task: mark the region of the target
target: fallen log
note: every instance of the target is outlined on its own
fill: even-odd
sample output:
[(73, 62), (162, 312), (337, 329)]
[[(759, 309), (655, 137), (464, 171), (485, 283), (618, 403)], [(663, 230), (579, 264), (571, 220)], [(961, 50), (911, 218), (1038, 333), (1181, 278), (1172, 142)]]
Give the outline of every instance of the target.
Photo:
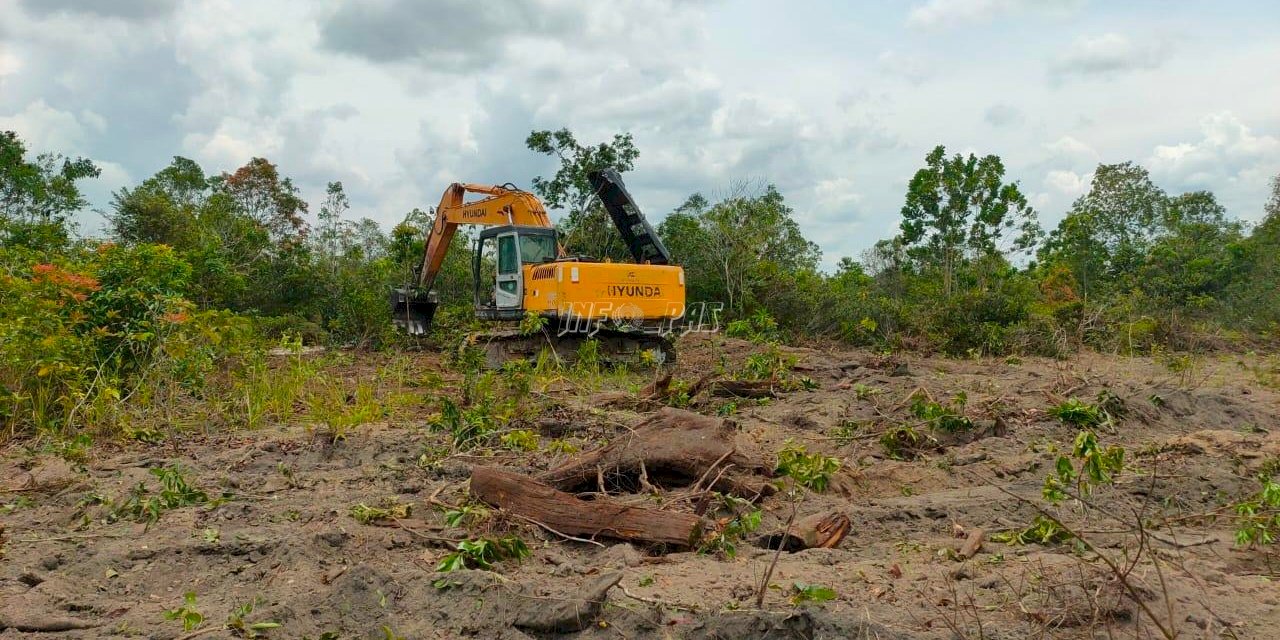
[(477, 467), (472, 470), (470, 492), (479, 500), (517, 515), (534, 521), (562, 534), (589, 537), (601, 536), (623, 540), (663, 544), (679, 547), (693, 547), (702, 533), (702, 519), (692, 514), (625, 505), (606, 498), (583, 500), (530, 477), (492, 467)]
[(834, 548), (840, 543), (849, 531), (851, 523), (847, 516), (838, 512), (814, 514), (794, 522), (790, 528), (773, 532), (760, 537), (757, 542), (757, 546), (770, 549), (782, 549), (789, 552), (794, 552), (811, 548)]
[(705, 487), (751, 499), (772, 493), (773, 487), (767, 483), (746, 481), (725, 469), (771, 476), (771, 470), (737, 450), (734, 426), (725, 420), (667, 407), (637, 425), (630, 433), (622, 435), (606, 446), (574, 456), (563, 464), (538, 475), (539, 480), (564, 491), (576, 491), (598, 485), (601, 477), (630, 490), (640, 488), (642, 473), (646, 482), (662, 485), (687, 486), (709, 481)]
[(721, 380), (712, 383), (710, 391), (711, 395), (723, 397), (736, 397), (753, 399), (770, 398), (776, 397), (776, 390), (777, 382), (773, 380), (749, 381)]

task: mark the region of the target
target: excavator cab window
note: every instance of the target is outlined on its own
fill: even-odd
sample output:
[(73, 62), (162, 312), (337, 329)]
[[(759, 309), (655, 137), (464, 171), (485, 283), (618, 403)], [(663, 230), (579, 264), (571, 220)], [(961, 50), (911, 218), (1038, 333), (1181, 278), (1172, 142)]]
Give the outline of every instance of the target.
[(540, 264), (555, 261), (557, 257), (557, 248), (556, 237), (552, 234), (532, 234), (523, 232), (519, 235), (520, 243), (520, 258), (523, 264)]

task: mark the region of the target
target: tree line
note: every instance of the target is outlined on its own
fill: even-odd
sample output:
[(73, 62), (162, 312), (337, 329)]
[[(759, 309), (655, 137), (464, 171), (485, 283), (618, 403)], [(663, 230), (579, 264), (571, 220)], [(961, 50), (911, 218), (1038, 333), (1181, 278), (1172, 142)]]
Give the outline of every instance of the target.
[[(771, 185), (739, 185), (717, 199), (693, 193), (658, 225), (658, 233), (687, 274), (689, 300), (724, 302), (724, 322), (739, 321), (800, 341), (837, 341), (883, 349), (911, 349), (961, 355), (1039, 354), (1061, 356), (1084, 347), (1141, 354), (1157, 347), (1192, 349), (1274, 340), (1280, 333), (1280, 181), (1274, 181), (1262, 223), (1250, 227), (1231, 217), (1210, 191), (1168, 194), (1136, 163), (1098, 165), (1089, 191), (1075, 201), (1060, 224), (1047, 232), (997, 155), (952, 154), (939, 146), (927, 154), (904, 194), (899, 232), (857, 257), (843, 257), (833, 272), (822, 271), (820, 248), (804, 236), (783, 193)], [(260, 157), (231, 172), (213, 173), (181, 156), (151, 177), (115, 192), (106, 210), (107, 238), (77, 238), (72, 217), (88, 206), (80, 187), (100, 174), (91, 160), (31, 151), (14, 132), (0, 134), (0, 415), (9, 424), (67, 420), (112, 398), (139, 392), (148, 376), (168, 375), (191, 393), (243, 335), (377, 348), (398, 342), (386, 308), (388, 290), (411, 280), (431, 214), (415, 208), (388, 232), (368, 218), (354, 218), (341, 182), (331, 182), (315, 209), (274, 163)], [(569, 254), (626, 261), (628, 252), (590, 190), (587, 172), (608, 167), (626, 173), (641, 155), (629, 133), (592, 146), (565, 130), (531, 132), (527, 149), (559, 160), (555, 174), (533, 178), (530, 186), (550, 208), (564, 211), (558, 229)], [(444, 303), (436, 325), (460, 331), (474, 327), (468, 236), (459, 233), (436, 285)]]

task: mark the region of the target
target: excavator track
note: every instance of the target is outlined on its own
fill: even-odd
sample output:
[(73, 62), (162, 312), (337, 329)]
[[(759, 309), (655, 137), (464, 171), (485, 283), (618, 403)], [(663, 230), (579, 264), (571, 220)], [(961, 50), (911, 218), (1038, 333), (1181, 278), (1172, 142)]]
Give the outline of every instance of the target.
[[(674, 343), (670, 336), (642, 332), (614, 330), (601, 328), (593, 334), (583, 333), (567, 333), (559, 336), (552, 330), (527, 334), (512, 330), (476, 332), (468, 335), (461, 349), (478, 349), (483, 356), (483, 365), (489, 369), (499, 369), (508, 362), (524, 360), (536, 361), (545, 353), (553, 354), (561, 363), (574, 364), (590, 352), (601, 364), (636, 366), (657, 366), (675, 363)], [(596, 347), (584, 347), (589, 341), (595, 341)]]

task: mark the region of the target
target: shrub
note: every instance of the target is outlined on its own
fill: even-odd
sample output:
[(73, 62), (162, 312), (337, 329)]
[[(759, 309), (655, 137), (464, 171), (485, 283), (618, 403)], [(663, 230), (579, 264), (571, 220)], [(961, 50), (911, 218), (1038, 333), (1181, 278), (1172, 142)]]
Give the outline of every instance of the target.
[(823, 456), (817, 453), (809, 454), (804, 447), (789, 442), (786, 446), (778, 452), (778, 461), (776, 470), (778, 474), (790, 477), (797, 483), (815, 491), (822, 492), (828, 488), (831, 476), (842, 466), (837, 458)]

